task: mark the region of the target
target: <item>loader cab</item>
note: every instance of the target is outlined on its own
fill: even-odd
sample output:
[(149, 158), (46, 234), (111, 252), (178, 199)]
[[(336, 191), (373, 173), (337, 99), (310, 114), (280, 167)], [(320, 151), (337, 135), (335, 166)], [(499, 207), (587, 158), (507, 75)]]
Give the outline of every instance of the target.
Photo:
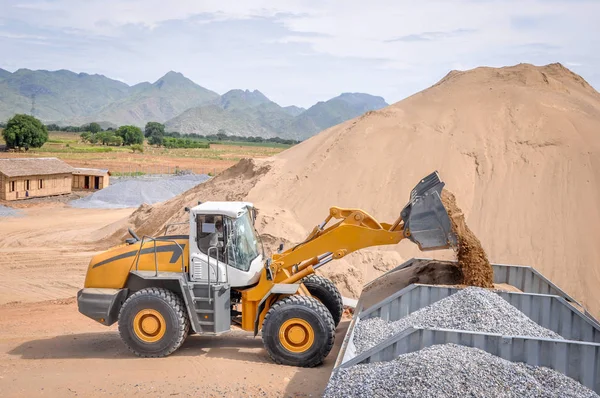
[(255, 213), (253, 205), (248, 202), (205, 202), (190, 209), (189, 213), (190, 221), (189, 247), (190, 259), (190, 277), (192, 281), (211, 283), (226, 283), (233, 287), (243, 287), (250, 286), (258, 282), (262, 268), (263, 259), (261, 246), (258, 235), (254, 227)]

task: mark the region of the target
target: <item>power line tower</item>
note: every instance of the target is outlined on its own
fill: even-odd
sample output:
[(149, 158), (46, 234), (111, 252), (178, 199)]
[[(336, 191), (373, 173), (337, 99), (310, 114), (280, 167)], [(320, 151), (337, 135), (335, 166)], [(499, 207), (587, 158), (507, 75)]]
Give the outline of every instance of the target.
[(31, 110), (30, 112), (31, 116), (35, 117), (35, 100), (36, 94), (34, 93), (31, 94), (31, 99), (32, 103)]

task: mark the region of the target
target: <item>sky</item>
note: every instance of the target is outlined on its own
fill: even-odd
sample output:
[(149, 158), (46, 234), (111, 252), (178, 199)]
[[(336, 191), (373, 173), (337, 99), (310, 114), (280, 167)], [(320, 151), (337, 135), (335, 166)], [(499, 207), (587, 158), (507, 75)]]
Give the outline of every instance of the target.
[(198, 84), (221, 94), (231, 89), (257, 89), (282, 106), (294, 105), (306, 107), (346, 92), (363, 92), (384, 97), (388, 103), (394, 103), (434, 84), (451, 70), (465, 70), (480, 66), (506, 66), (524, 62), (538, 65), (559, 62), (582, 76), (596, 88), (600, 88), (600, 0), (446, 0), (440, 1), (366, 0), (270, 0), (217, 1), (207, 0), (160, 1), (156, 0), (20, 0), (0, 0), (0, 67), (12, 72), (20, 68), (53, 70), (68, 69), (75, 72), (98, 73), (131, 85), (144, 81), (154, 82), (170, 70), (180, 72)]

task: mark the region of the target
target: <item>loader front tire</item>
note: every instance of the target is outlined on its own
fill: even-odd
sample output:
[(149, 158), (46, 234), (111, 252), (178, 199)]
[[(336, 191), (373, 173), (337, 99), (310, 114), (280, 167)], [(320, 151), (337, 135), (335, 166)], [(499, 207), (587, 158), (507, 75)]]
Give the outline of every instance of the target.
[(337, 327), (342, 317), (343, 307), (342, 297), (339, 291), (332, 281), (324, 277), (313, 274), (302, 279), (303, 284), (307, 288), (311, 295), (323, 303), (327, 307), (333, 318), (335, 326)]
[(163, 288), (146, 288), (135, 293), (126, 300), (119, 312), (118, 327), (121, 338), (130, 351), (141, 357), (163, 357), (169, 355), (179, 348), (187, 336), (190, 326), (185, 305), (179, 296), (171, 291)]
[(333, 347), (335, 336), (335, 327), (332, 316), (326, 307), (320, 302), (312, 297), (293, 295), (276, 302), (268, 311), (263, 322), (262, 337), (265, 348), (274, 362), (285, 365), (304, 367), (313, 367), (321, 364)]

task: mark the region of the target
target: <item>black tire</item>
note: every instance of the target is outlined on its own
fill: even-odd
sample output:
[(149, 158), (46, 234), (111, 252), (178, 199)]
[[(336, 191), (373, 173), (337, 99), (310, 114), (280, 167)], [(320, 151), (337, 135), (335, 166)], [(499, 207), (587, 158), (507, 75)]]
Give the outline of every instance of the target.
[[(163, 357), (169, 355), (179, 348), (187, 336), (190, 325), (185, 306), (181, 298), (171, 291), (161, 288), (146, 288), (135, 293), (126, 300), (119, 313), (118, 327), (121, 338), (130, 351), (141, 357)], [(154, 335), (146, 334), (142, 328), (143, 318), (149, 316), (158, 319), (157, 312), (163, 319), (157, 322), (159, 331)], [(151, 315), (142, 315), (146, 311)], [(137, 333), (135, 323), (137, 323), (138, 329)], [(141, 318), (136, 318), (139, 314)], [(154, 339), (157, 341), (148, 341)]]
[[(313, 367), (321, 364), (333, 347), (335, 336), (335, 327), (332, 316), (324, 305), (313, 297), (294, 295), (285, 298), (273, 304), (267, 313), (263, 323), (262, 334), (263, 343), (272, 360), (279, 364), (302, 367)], [(297, 319), (309, 326), (313, 336), (312, 343), (306, 343), (307, 348), (302, 351), (292, 351), (284, 346), (285, 342), (281, 340), (282, 331), (288, 322), (294, 323)]]
[(337, 327), (342, 318), (343, 310), (343, 304), (342, 297), (339, 291), (332, 281), (324, 277), (313, 274), (302, 279), (302, 282), (309, 292), (313, 296), (324, 304), (332, 315), (336, 327)]

